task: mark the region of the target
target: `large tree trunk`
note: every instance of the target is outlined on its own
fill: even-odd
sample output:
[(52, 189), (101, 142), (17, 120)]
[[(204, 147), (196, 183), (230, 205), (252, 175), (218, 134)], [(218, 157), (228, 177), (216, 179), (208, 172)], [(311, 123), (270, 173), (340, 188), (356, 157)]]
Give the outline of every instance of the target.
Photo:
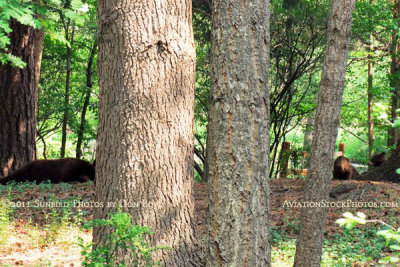
[(270, 234), (269, 199), (270, 190), (269, 185), (269, 90), (268, 86), (269, 54), (269, 32), (270, 4), (268, 0), (244, 2), (240, 0), (218, 1), (213, 1), (211, 68), (211, 85), (207, 148), (208, 179), (207, 250), (207, 266), (271, 266), (269, 238)]
[(83, 140), (84, 133), (86, 122), (86, 113), (88, 108), (93, 85), (92, 78), (92, 70), (93, 62), (97, 49), (97, 41), (95, 41), (90, 51), (89, 59), (88, 62), (86, 70), (86, 92), (81, 114), (81, 119), (80, 126), (78, 132), (77, 138), (76, 153), (76, 158), (81, 158), (82, 154), (82, 148), (81, 148)]
[(37, 91), (40, 72), (40, 68), (42, 52), (43, 37), (44, 29), (36, 30), (30, 26), (22, 25), (14, 19), (11, 19), (10, 25), (13, 31), (9, 35), (11, 42), (9, 46), (9, 52), (18, 57), (28, 64), (23, 68), (15, 68), (8, 65), (4, 65), (0, 64), (0, 156), (0, 177), (6, 175), (30, 161), (36, 159), (36, 122), (37, 100)]
[[(351, 28), (352, 16), (355, 0), (332, 0), (327, 33), (327, 45), (318, 97), (318, 103), (315, 120), (309, 171), (305, 187), (305, 195), (303, 201), (311, 203), (321, 203), (321, 201), (328, 201), (334, 156), (335, 144), (337, 136), (341, 109), (347, 59), (351, 36)], [(297, 242), (294, 266), (301, 267), (320, 266), (327, 208), (315, 206), (316, 207), (303, 207), (301, 211), (300, 226), (300, 233)]]
[[(132, 214), (134, 224), (149, 226), (154, 233), (149, 240), (152, 245), (164, 245), (172, 247), (172, 250), (161, 250), (156, 256), (164, 266), (201, 266), (203, 262), (201, 243), (197, 239), (192, 190), (193, 184), (193, 164), (195, 53), (192, 26), (192, 16), (191, 1), (136, 1), (120, 0), (116, 1), (100, 0), (98, 4), (98, 33), (99, 39), (98, 72), (100, 91), (98, 138), (96, 165), (96, 190), (99, 201), (120, 201), (134, 203), (133, 207), (122, 207), (122, 210)], [(95, 218), (105, 218), (119, 207), (105, 207), (95, 210)], [(106, 232), (105, 228), (95, 228), (93, 234), (95, 244), (104, 241)]]
[(400, 182), (400, 175), (396, 173), (396, 170), (400, 168), (400, 146), (398, 145), (389, 158), (384, 163), (377, 167), (375, 167), (368, 171), (362, 174), (358, 178), (358, 180), (366, 180), (381, 181), (385, 181)]
[[(392, 90), (391, 105), (391, 109), (390, 113), (391, 121), (394, 122), (397, 118), (397, 109), (399, 108), (400, 92), (400, 58), (399, 54), (400, 48), (399, 39), (397, 30), (394, 30), (392, 36), (391, 44), (390, 49), (391, 58), (390, 79), (390, 86)], [(391, 127), (388, 132), (388, 146), (392, 146), (398, 143), (398, 131), (395, 127)], [(400, 24), (400, 0), (395, 0), (394, 3), (393, 18), (399, 28)]]

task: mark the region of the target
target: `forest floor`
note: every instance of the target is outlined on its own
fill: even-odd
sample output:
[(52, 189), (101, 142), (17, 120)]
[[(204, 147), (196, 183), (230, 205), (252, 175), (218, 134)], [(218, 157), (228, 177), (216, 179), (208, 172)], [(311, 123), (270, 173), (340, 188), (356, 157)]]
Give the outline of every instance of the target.
[[(13, 207), (0, 205), (0, 266), (80, 266), (82, 260), (77, 242), (78, 235), (86, 242), (91, 242), (91, 231), (82, 229), (77, 226), (84, 222), (93, 219), (93, 209), (89, 204), (94, 200), (94, 185), (87, 184), (42, 184), (38, 185), (26, 184), (0, 187), (0, 199), (7, 199), (14, 202)], [(339, 203), (357, 207), (330, 207), (328, 217), (325, 238), (330, 238), (345, 231), (334, 222), (346, 211), (366, 213), (368, 219), (378, 219), (386, 222), (397, 228), (400, 222), (400, 184), (381, 182), (357, 181), (332, 181), (332, 192), (336, 192), (330, 199), (330, 204)], [(301, 179), (276, 179), (271, 181), (271, 188), (272, 192), (270, 201), (272, 230), (276, 231), (272, 238), (280, 237), (286, 240), (295, 238), (298, 232), (300, 209), (297, 205), (303, 197), (302, 187), (305, 181)], [(204, 236), (207, 199), (207, 185), (202, 183), (195, 183), (195, 207), (199, 233)], [(60, 200), (62, 204), (69, 203), (68, 207), (43, 207), (44, 203), (49, 203)], [(351, 266), (372, 266), (376, 261), (372, 260), (368, 262), (355, 263)], [(284, 261), (288, 259), (279, 259), (286, 256), (274, 254), (274, 249), (278, 249), (278, 243), (273, 242), (273, 254), (280, 260)], [(9, 215), (11, 219), (11, 223), (5, 223), (5, 218)], [(387, 249), (383, 249), (382, 255), (390, 254)], [(273, 262), (273, 266), (285, 266), (280, 264)], [(15, 207), (19, 205), (24, 207)]]

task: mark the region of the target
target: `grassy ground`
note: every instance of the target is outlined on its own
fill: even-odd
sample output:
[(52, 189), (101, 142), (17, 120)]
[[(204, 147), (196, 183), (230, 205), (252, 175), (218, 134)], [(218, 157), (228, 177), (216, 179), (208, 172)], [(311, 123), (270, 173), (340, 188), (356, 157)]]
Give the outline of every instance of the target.
[[(80, 228), (83, 224), (93, 218), (93, 207), (86, 205), (94, 199), (93, 184), (44, 184), (36, 185), (28, 183), (5, 186), (0, 186), (0, 266), (80, 266), (81, 262), (80, 249), (78, 245), (78, 236), (82, 238), (87, 242), (91, 242), (91, 231)], [(340, 228), (335, 222), (346, 211), (356, 212), (361, 210), (370, 218), (378, 218), (396, 227), (400, 225), (400, 208), (376, 208), (330, 208), (327, 223), (323, 255), (322, 266), (377, 266), (379, 261), (386, 257), (396, 255), (386, 245), (384, 239), (376, 235), (377, 231), (383, 228), (378, 225), (370, 224), (355, 228), (351, 231)], [(303, 180), (297, 179), (280, 179), (271, 181), (272, 194), (271, 199), (272, 247), (272, 266), (292, 266), (295, 250), (295, 239), (299, 230), (299, 208), (285, 206), (285, 201), (301, 201)], [(337, 196), (330, 201), (345, 201), (382, 203), (400, 203), (400, 185), (389, 183), (382, 183), (362, 181), (333, 181), (332, 187), (344, 184), (354, 185), (354, 190)], [(207, 184), (195, 183), (196, 214), (199, 232), (204, 238), (205, 232), (205, 221)], [(56, 207), (44, 207), (44, 203), (63, 203)]]
[[(386, 256), (392, 255), (385, 247), (385, 240), (381, 237), (376, 236), (375, 234), (379, 229), (375, 227), (369, 227), (361, 230), (359, 229), (352, 231), (344, 231), (333, 236), (325, 239), (323, 250), (322, 261), (321, 266), (376, 266), (377, 262)], [(293, 266), (296, 245), (295, 243), (295, 239), (287, 238), (280, 238), (280, 233), (273, 233), (273, 238), (277, 238), (272, 243), (272, 258), (273, 266), (280, 267), (289, 266)]]

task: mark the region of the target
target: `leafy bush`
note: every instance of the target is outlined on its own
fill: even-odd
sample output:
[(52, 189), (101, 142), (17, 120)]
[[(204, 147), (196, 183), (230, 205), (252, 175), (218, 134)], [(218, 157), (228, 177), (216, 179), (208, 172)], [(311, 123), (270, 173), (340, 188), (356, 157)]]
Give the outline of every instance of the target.
[(378, 220), (366, 220), (365, 214), (358, 212), (356, 216), (349, 212), (343, 213), (343, 218), (339, 219), (336, 221), (340, 226), (344, 226), (347, 229), (351, 229), (358, 224), (375, 223), (379, 223), (387, 227), (388, 229), (378, 231), (375, 235), (382, 236), (386, 241), (386, 247), (393, 251), (395, 256), (388, 256), (381, 259), (378, 263), (396, 263), (400, 262), (400, 228), (396, 229), (382, 221)]
[(86, 224), (83, 228), (102, 227), (106, 227), (111, 228), (111, 233), (105, 236), (104, 244), (99, 244), (94, 248), (92, 243), (85, 245), (82, 239), (79, 237), (79, 245), (82, 249), (82, 254), (85, 258), (81, 266), (99, 267), (124, 266), (128, 266), (124, 260), (120, 261), (117, 261), (116, 256), (118, 252), (123, 251), (129, 253), (131, 262), (129, 266), (149, 266), (160, 265), (160, 262), (155, 262), (152, 258), (152, 253), (160, 249), (170, 249), (167, 247), (152, 247), (145, 242), (145, 237), (152, 234), (152, 233), (148, 227), (137, 225), (135, 226), (131, 224), (132, 218), (128, 213), (118, 212), (113, 214), (110, 219), (97, 219)]

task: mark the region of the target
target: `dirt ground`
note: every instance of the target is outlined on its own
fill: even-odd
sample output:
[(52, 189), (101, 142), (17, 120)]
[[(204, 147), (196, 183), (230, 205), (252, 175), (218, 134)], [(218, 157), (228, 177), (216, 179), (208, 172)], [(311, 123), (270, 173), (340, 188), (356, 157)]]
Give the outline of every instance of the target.
[[(90, 242), (91, 236), (91, 231), (82, 232), (76, 229), (68, 229), (64, 238), (71, 240), (64, 240), (57, 245), (51, 246), (34, 246), (26, 240), (33, 236), (29, 233), (34, 225), (43, 226), (51, 208), (26, 208), (21, 208), (13, 215), (15, 224), (13, 237), (7, 241), (7, 245), (0, 247), (0, 264), (15, 266), (48, 266), (49, 262), (53, 266), (80, 266), (80, 248), (76, 245), (72, 245), (78, 236)], [(368, 218), (382, 220), (394, 226), (399, 228), (400, 200), (400, 185), (395, 183), (360, 181), (333, 181), (329, 205), (336, 206), (329, 208), (329, 216), (327, 221), (326, 236), (343, 231), (335, 222), (346, 211), (356, 212), (361, 211), (365, 213)], [(271, 181), (271, 198), (270, 202), (271, 214), (271, 224), (278, 229), (284, 229), (290, 237), (295, 237), (295, 225), (299, 224), (298, 218), (301, 210), (298, 205), (301, 201), (303, 195), (302, 188), (305, 180), (285, 179), (276, 179)], [(16, 202), (48, 201), (52, 199), (66, 199), (79, 196), (82, 202), (91, 202), (94, 197), (93, 184), (78, 184), (68, 187), (58, 184), (49, 189), (44, 189), (37, 186), (19, 191), (12, 192), (11, 199)], [(207, 185), (202, 183), (196, 183), (194, 192), (195, 196), (195, 207), (199, 233), (204, 236), (207, 199)], [(93, 207), (81, 207), (80, 212), (88, 220), (93, 219)], [(9, 193), (2, 190), (0, 197), (6, 197)], [(344, 204), (351, 207), (343, 207)]]

